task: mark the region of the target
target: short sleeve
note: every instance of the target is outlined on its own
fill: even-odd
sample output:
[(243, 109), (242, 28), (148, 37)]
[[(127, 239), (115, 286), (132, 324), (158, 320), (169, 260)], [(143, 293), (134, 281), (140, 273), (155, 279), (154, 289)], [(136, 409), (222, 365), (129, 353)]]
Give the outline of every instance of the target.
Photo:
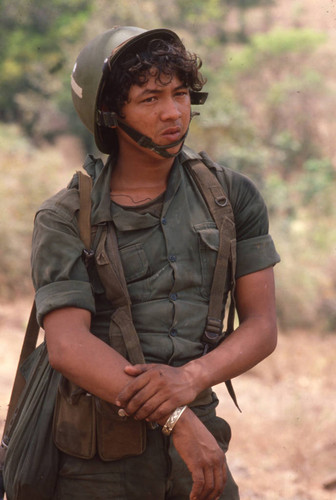
[(272, 238), (269, 232), (269, 222), (267, 208), (263, 198), (253, 182), (248, 178), (241, 174), (225, 168), (225, 174), (229, 197), (231, 202), (234, 214), (236, 228), (237, 248), (237, 259), (236, 278), (273, 266), (280, 261), (280, 257), (277, 252)]
[(280, 258), (275, 248), (275, 246), (271, 236), (267, 234), (244, 240), (237, 243), (237, 259), (236, 278), (271, 267), (280, 261)]
[(76, 215), (78, 207), (78, 195), (75, 190), (64, 190), (52, 199), (47, 201), (38, 212), (35, 218), (32, 246), (31, 262), (32, 266), (32, 278), (36, 292), (37, 320), (42, 327), (44, 316), (53, 310), (64, 307), (76, 307), (86, 309), (93, 313), (95, 312), (95, 305), (88, 274), (82, 256), (84, 246), (79, 236)]

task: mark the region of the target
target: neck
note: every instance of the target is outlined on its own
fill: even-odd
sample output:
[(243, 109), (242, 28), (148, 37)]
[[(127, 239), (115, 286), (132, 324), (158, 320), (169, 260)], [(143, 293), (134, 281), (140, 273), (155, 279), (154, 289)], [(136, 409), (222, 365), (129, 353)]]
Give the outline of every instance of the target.
[(162, 158), (157, 154), (146, 151), (136, 151), (135, 155), (129, 147), (126, 151), (119, 151), (117, 160), (112, 172), (111, 181), (111, 196), (112, 200), (127, 206), (135, 205), (143, 200), (149, 201), (156, 198), (166, 190), (169, 174), (174, 162), (174, 158)]
[(136, 151), (136, 155), (129, 148), (125, 151), (119, 151), (118, 158), (112, 173), (113, 187), (122, 186), (132, 188), (139, 188), (149, 186), (151, 187), (162, 186), (166, 187), (170, 171), (174, 162), (174, 158), (163, 158), (155, 153), (149, 154), (147, 149), (143, 152)]

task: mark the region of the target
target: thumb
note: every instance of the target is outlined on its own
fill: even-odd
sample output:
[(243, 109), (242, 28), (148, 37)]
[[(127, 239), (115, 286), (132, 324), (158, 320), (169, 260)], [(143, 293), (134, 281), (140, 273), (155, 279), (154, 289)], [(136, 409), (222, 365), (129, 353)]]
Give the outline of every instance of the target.
[(145, 372), (148, 371), (149, 367), (149, 365), (139, 364), (135, 364), (137, 365), (129, 365), (125, 366), (124, 370), (128, 375), (135, 376), (140, 375), (140, 374)]

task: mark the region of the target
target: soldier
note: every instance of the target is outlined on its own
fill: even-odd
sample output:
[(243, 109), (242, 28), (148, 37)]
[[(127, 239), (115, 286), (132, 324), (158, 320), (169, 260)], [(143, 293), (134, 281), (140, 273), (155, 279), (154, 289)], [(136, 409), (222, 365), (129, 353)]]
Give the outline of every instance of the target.
[[(94, 135), (98, 150), (109, 155), (105, 163), (90, 156), (84, 165), (93, 180), (91, 222), (93, 229), (93, 250), (83, 258), (84, 245), (79, 234), (77, 216), (79, 205), (76, 178), (65, 191), (44, 203), (36, 217), (33, 242), (32, 263), (38, 319), (45, 330), (50, 362), (64, 377), (95, 401), (93, 420), (85, 423), (94, 441), (87, 455), (71, 451), (83, 443), (71, 443), (76, 425), (68, 426), (69, 436), (63, 442), (55, 499), (182, 500), (239, 499), (238, 489), (227, 467), (225, 456), (231, 436), (229, 423), (216, 416), (217, 397), (210, 387), (244, 373), (271, 353), (276, 346), (276, 321), (273, 268), (279, 259), (268, 231), (267, 209), (253, 182), (240, 174), (212, 162), (206, 155), (202, 157), (184, 146), (192, 114), (191, 105), (205, 102), (199, 57), (187, 51), (179, 37), (168, 29), (145, 30), (133, 27), (115, 27), (98, 36), (81, 51), (74, 68), (71, 82), (74, 105), (82, 121)], [(120, 308), (113, 278), (108, 280), (106, 262), (113, 266), (117, 259), (110, 242), (116, 237), (130, 301), (129, 310), (140, 344), (144, 362), (134, 363), (131, 356), (132, 344), (123, 333), (129, 320), (126, 305)], [(208, 191), (221, 210), (226, 207), (225, 223), (219, 228), (201, 189), (203, 182), (192, 174), (193, 167), (201, 163), (214, 180)], [(232, 286), (240, 324), (230, 336), (221, 335), (225, 305)], [(225, 194), (216, 198), (218, 179)], [(219, 319), (210, 312), (210, 301), (219, 312)]]

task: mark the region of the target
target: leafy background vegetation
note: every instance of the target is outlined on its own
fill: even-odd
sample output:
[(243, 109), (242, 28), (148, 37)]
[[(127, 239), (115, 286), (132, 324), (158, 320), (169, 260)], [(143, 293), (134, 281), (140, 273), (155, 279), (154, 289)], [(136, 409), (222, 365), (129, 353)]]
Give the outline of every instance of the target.
[(269, 208), (271, 228), (282, 262), (276, 269), (279, 324), (283, 330), (294, 328), (333, 330), (336, 326), (336, 211), (334, 198), (336, 143), (333, 137), (336, 97), (332, 62), (336, 56), (335, 37), (327, 0), (317, 3), (312, 0), (288, 2), (281, 0), (125, 0), (116, 3), (106, 0), (54, 0), (42, 3), (37, 0), (2, 0), (0, 7), (0, 167), (1, 174), (0, 195), (0, 297), (3, 302), (21, 294), (32, 293), (29, 271), (30, 242), (34, 212), (44, 199), (66, 184), (74, 171), (80, 167), (87, 151), (97, 154), (92, 139), (75, 114), (71, 101), (69, 77), (78, 52), (89, 39), (114, 25), (133, 25), (149, 28), (164, 26), (177, 31), (189, 48), (200, 54), (210, 96), (200, 117), (193, 120), (188, 144), (195, 149), (206, 149), (213, 158), (250, 176), (262, 191)]

